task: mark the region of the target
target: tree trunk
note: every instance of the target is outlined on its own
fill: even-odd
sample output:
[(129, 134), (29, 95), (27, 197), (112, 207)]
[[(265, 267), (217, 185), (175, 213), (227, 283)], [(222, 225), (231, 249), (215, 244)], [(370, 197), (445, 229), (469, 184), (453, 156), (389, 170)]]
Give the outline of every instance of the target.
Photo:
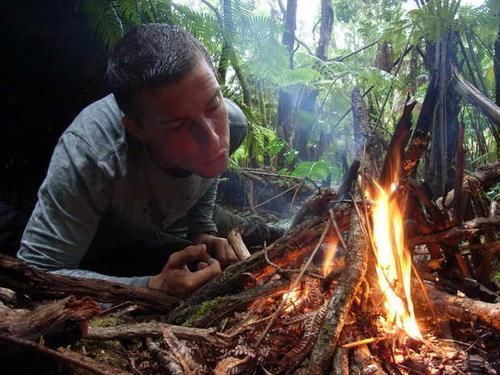
[(334, 14), (331, 0), (321, 0), (321, 10), (320, 31), (320, 35), (316, 51), (316, 55), (320, 60), (326, 61), (328, 57), (328, 48), (330, 44), (333, 27), (334, 17), (333, 19)]
[(431, 73), (429, 88), (437, 87), (437, 99), (432, 118), (430, 160), (426, 172), (426, 179), (431, 186), (434, 193), (440, 196), (452, 187), (455, 176), (454, 156), (457, 148), (458, 126), (459, 98), (453, 84), (449, 84), (453, 74), (451, 70), (452, 65), (457, 65), (456, 45), (458, 36), (454, 33), (448, 33), (436, 42), (429, 42), (427, 46), (427, 54), (428, 68)]
[[(295, 96), (291, 88), (279, 88), (278, 111), (278, 135), (282, 138), (284, 142), (290, 145), (292, 144), (293, 122), (293, 116), (295, 105)], [(297, 0), (287, 0), (287, 7), (284, 16), (284, 33), (282, 37), (282, 42), (289, 52), (289, 68), (293, 68), (293, 55), (295, 40)], [(287, 166), (282, 154), (278, 161), (278, 166), (282, 168)]]
[[(294, 147), (299, 153), (298, 155), (301, 160), (305, 161), (318, 159), (322, 156), (314, 152), (309, 142), (315, 126), (318, 113), (315, 113), (318, 92), (317, 88), (304, 86), (300, 97), (299, 106), (299, 114), (296, 135), (294, 141)], [(315, 54), (320, 60), (326, 61), (328, 57), (328, 48), (330, 44), (333, 27), (333, 10), (331, 0), (321, 0), (320, 36)]]
[[(495, 77), (496, 99), (496, 105), (500, 107), (500, 26), (499, 24), (497, 36), (497, 40), (495, 42), (495, 52), (494, 63)], [(500, 14), (497, 14), (497, 17), (500, 17)]]
[(296, 20), (297, 4), (297, 0), (287, 0), (287, 6), (284, 18), (284, 33), (282, 38), (282, 42), (288, 50), (290, 54), (289, 66), (293, 69), (293, 57), (295, 41)]

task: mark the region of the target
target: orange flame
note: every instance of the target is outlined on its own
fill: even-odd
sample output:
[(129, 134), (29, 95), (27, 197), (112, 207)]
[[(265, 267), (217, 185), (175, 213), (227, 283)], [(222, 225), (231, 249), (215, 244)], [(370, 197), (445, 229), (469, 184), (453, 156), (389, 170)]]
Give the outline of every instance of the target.
[(334, 260), (337, 250), (339, 241), (337, 237), (332, 237), (329, 242), (326, 243), (326, 249), (324, 250), (323, 265), (323, 276), (325, 277), (333, 270), (334, 266)]
[(284, 311), (289, 313), (296, 309), (300, 307), (302, 303), (306, 300), (309, 295), (309, 289), (307, 285), (300, 287), (298, 287), (290, 291), (285, 293), (282, 298), (285, 300), (285, 304)]
[(415, 318), (411, 296), (411, 255), (405, 244), (403, 226), (403, 216), (396, 199), (391, 199), (391, 193), (395, 191), (398, 184), (393, 182), (390, 189), (385, 189), (375, 183), (375, 198), (372, 212), (373, 218), (373, 241), (377, 264), (376, 269), (378, 281), (385, 298), (386, 324), (402, 329), (411, 337), (420, 340), (422, 336)]

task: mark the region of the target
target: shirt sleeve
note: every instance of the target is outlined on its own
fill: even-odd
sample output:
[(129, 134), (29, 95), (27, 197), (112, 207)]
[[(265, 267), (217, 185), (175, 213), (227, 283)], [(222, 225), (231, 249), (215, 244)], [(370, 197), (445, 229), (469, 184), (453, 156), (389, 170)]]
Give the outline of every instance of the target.
[(86, 278), (102, 279), (137, 286), (147, 286), (149, 277), (114, 277), (79, 269), (80, 262), (85, 255), (93, 239), (102, 216), (109, 208), (112, 192), (112, 180), (93, 155), (91, 148), (83, 139), (73, 133), (67, 133), (60, 140), (54, 151), (45, 180), (39, 190), (37, 203), (22, 237), (18, 258), (42, 270), (64, 275)]
[(217, 228), (214, 222), (213, 218), (216, 195), (217, 195), (217, 190), (219, 179), (216, 177), (209, 187), (207, 191), (189, 211), (188, 214), (188, 234), (204, 233), (211, 232), (216, 232)]
[(137, 287), (148, 287), (150, 276), (128, 277), (119, 277), (106, 275), (91, 271), (84, 270), (78, 269), (62, 269), (50, 272), (52, 273), (60, 275), (81, 278), (92, 279), (96, 279), (119, 283)]

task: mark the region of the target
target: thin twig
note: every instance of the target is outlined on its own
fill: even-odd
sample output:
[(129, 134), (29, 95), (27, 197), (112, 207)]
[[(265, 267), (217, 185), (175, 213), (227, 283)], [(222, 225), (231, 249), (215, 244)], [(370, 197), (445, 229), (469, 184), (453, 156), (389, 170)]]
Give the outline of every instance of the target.
[(301, 182), (293, 186), (266, 200), (254, 206), (256, 207), (253, 208), (257, 208), (279, 197), (285, 194), (294, 189), (300, 188), (303, 184), (303, 182)]
[[(288, 292), (293, 291), (298, 285), (306, 270), (311, 263), (314, 257), (320, 248), (327, 233), (330, 228), (330, 219), (326, 223), (322, 233), (318, 242), (307, 261), (304, 263), (298, 276), (294, 279), (289, 288)], [(256, 342), (255, 347), (259, 347), (271, 327), (274, 323), (282, 309), (287, 300), (286, 299), (282, 299), (276, 311), (264, 330), (261, 335)]]
[(413, 260), (411, 263), (412, 269), (418, 284), (422, 291), (425, 300), (428, 305), (433, 317), (436, 321), (437, 315), (433, 305), (429, 297), (425, 287), (421, 278), (413, 262)]
[(337, 234), (339, 240), (344, 249), (347, 249), (347, 246), (345, 241), (344, 240), (337, 223), (332, 209), (329, 209), (329, 211), (330, 219), (332, 223)]
[(342, 345), (342, 348), (348, 349), (349, 348), (353, 348), (359, 346), (368, 344), (381, 341), (386, 340), (389, 338), (385, 336), (383, 337), (373, 337), (355, 341), (356, 342), (352, 342), (345, 344)]
[[(94, 374), (103, 375), (120, 374), (124, 372), (114, 368), (108, 368), (104, 370), (94, 367), (90, 363), (86, 363), (81, 360), (64, 353), (39, 345), (37, 343), (27, 340), (10, 336), (0, 335), (0, 340), (11, 344), (31, 349), (42, 354), (59, 360), (86, 370)], [(85, 356), (85, 360), (93, 362), (95, 361), (90, 358)], [(103, 364), (99, 364), (100, 366), (104, 366)], [(77, 352), (75, 355), (79, 355)]]

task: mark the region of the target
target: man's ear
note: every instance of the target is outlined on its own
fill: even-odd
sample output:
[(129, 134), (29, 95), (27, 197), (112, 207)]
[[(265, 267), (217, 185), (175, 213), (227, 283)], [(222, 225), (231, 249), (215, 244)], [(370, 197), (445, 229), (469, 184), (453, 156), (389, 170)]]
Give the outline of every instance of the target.
[(147, 134), (143, 126), (137, 121), (126, 115), (122, 118), (122, 123), (125, 128), (134, 136), (139, 139), (142, 143), (147, 143)]

